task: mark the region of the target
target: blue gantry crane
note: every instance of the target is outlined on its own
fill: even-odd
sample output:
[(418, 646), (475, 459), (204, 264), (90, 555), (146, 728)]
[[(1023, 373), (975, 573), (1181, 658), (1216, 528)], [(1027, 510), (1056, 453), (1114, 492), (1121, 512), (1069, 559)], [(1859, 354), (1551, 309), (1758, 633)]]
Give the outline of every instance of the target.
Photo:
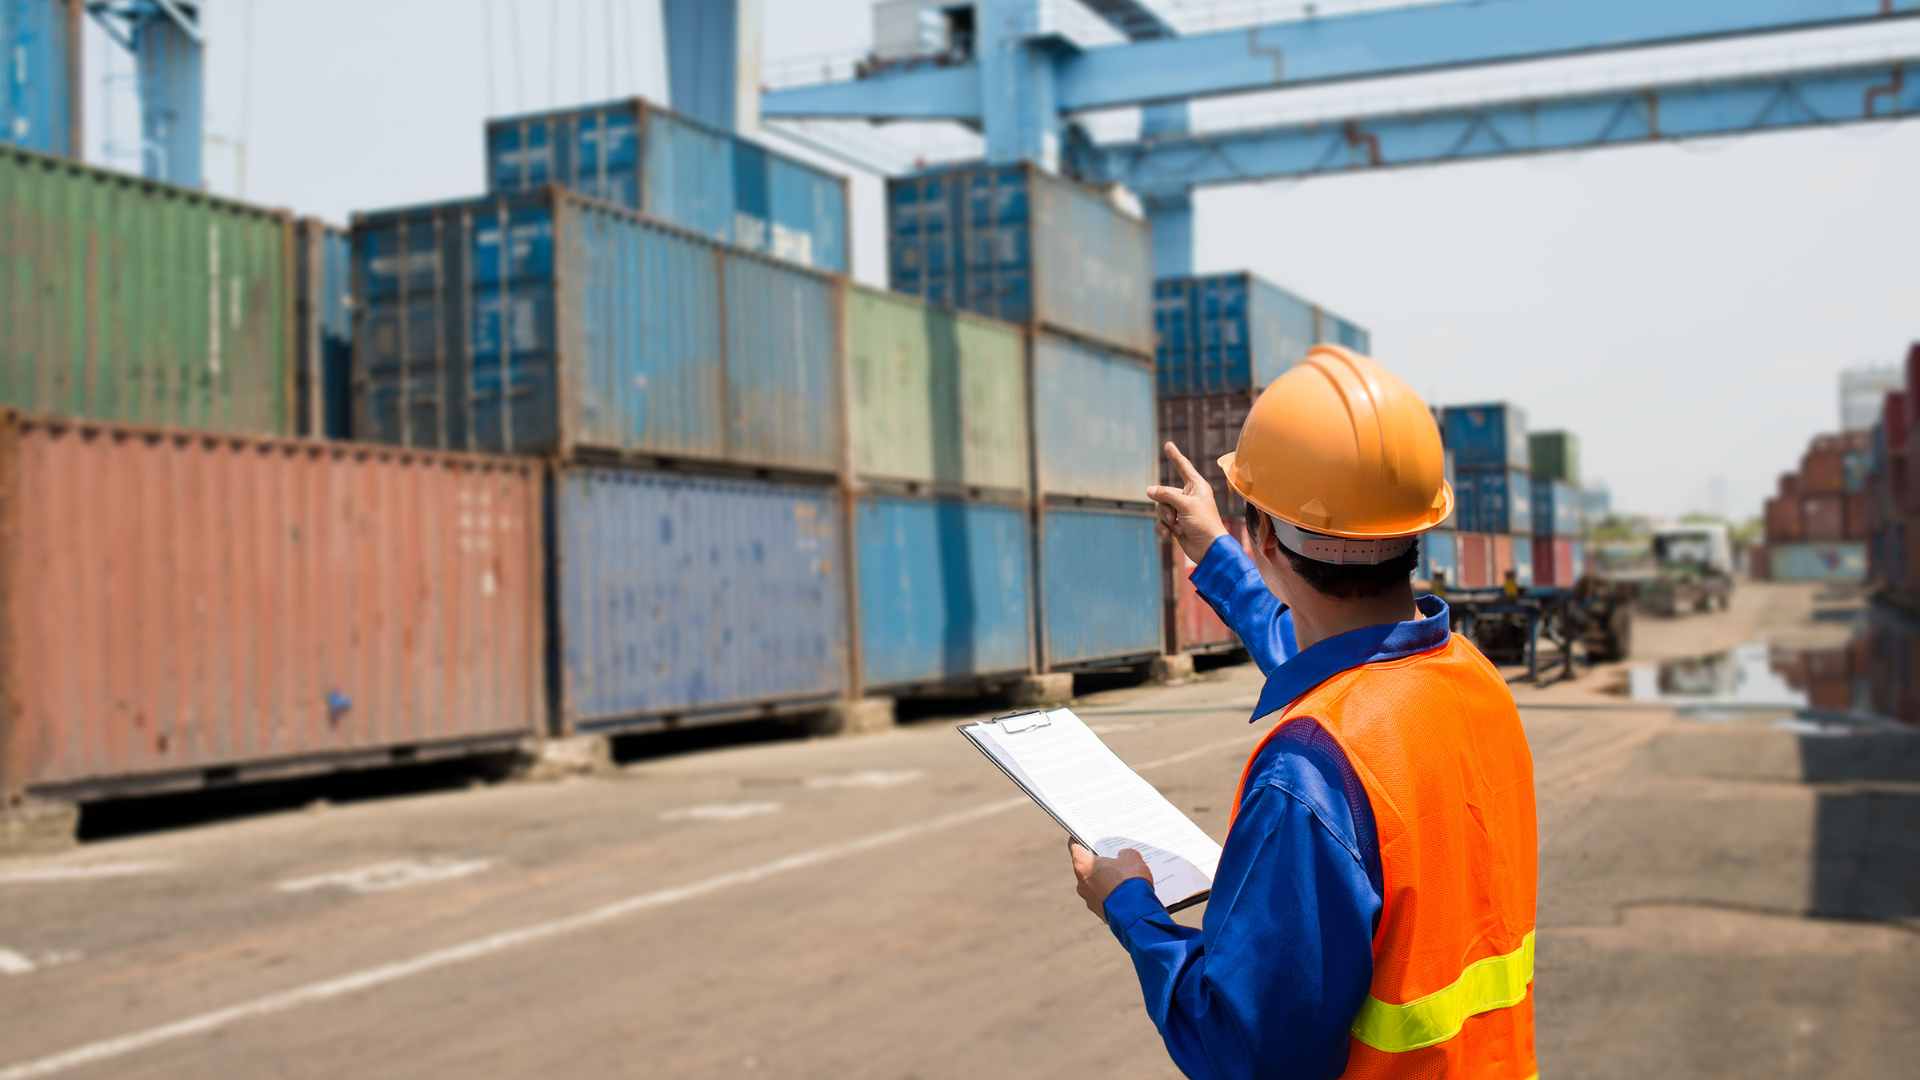
[[(922, 62), (870, 64), (855, 79), (767, 91), (759, 104), (765, 118), (959, 122), (982, 132), (990, 162), (1035, 161), (1093, 181), (1123, 183), (1140, 197), (1153, 228), (1157, 275), (1192, 271), (1193, 189), (1205, 185), (1905, 117), (1920, 112), (1920, 80), (1908, 79), (1906, 56), (1822, 70), (1700, 77), (1610, 91), (1566, 92), (1410, 113), (1353, 116), (1342, 120), (1198, 132), (1190, 130), (1188, 104), (1194, 100), (1594, 53), (1868, 24), (1920, 15), (1920, 0), (1467, 0), (1300, 19), (1183, 36), (1148, 0), (1082, 0), (1127, 40), (1084, 48), (1049, 27), (1042, 0), (979, 0), (928, 5), (965, 20), (966, 41)], [(1119, 142), (1094, 142), (1074, 121), (1082, 114), (1132, 107), (1143, 110), (1138, 137)], [(670, 57), (686, 55), (687, 39), (669, 34)]]

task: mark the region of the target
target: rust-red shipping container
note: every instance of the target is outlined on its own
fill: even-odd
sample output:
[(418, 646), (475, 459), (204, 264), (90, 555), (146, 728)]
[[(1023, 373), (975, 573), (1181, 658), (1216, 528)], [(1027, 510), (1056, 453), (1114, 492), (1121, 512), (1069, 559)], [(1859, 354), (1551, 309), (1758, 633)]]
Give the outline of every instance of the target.
[(1911, 345), (1907, 357), (1906, 365), (1907, 415), (1910, 428), (1920, 420), (1920, 341)]
[(1568, 546), (1563, 548), (1549, 537), (1537, 536), (1533, 540), (1532, 562), (1534, 584), (1539, 587), (1555, 587), (1561, 584), (1559, 577), (1570, 562), (1570, 541), (1565, 542)]
[(1903, 450), (1907, 443), (1910, 425), (1908, 411), (1908, 393), (1903, 391), (1888, 391), (1883, 407), (1882, 424), (1885, 431), (1889, 450)]
[[(1245, 505), (1230, 488), (1217, 462), (1220, 457), (1235, 450), (1241, 429), (1257, 394), (1251, 390), (1201, 395), (1163, 397), (1158, 400), (1160, 439), (1175, 443), (1209, 482), (1213, 489), (1223, 518), (1229, 521), (1245, 517)], [(1155, 449), (1161, 463), (1161, 483), (1178, 487), (1183, 483), (1176, 467)]]
[(1767, 547), (1761, 545), (1755, 545), (1750, 551), (1748, 563), (1748, 573), (1754, 580), (1763, 581), (1768, 580), (1770, 576), (1770, 570)]
[(532, 461), (138, 428), (0, 414), (0, 772), (0, 803), (33, 792), (72, 799), (499, 748), (543, 729), (546, 710), (541, 465)]
[(1797, 497), (1777, 496), (1767, 500), (1764, 507), (1765, 537), (1772, 543), (1795, 542), (1805, 539), (1805, 527), (1801, 512), (1801, 500)]
[(1516, 569), (1514, 547), (1514, 537), (1506, 534), (1496, 534), (1491, 537), (1491, 565), (1490, 572), (1491, 584), (1497, 586), (1504, 585), (1507, 573)]
[(1825, 494), (1803, 494), (1799, 500), (1800, 515), (1804, 523), (1804, 539), (1811, 541), (1840, 541), (1846, 539), (1846, 512), (1847, 496), (1842, 493)]
[(1778, 480), (1778, 495), (1784, 498), (1791, 498), (1799, 494), (1800, 486), (1800, 480), (1797, 473), (1787, 472), (1779, 475)]
[[(1190, 579), (1196, 565), (1174, 544), (1168, 541), (1169, 558), (1167, 614), (1170, 621), (1169, 642), (1172, 653), (1222, 651), (1239, 647), (1240, 641), (1197, 592)], [(1228, 521), (1228, 528), (1244, 547), (1249, 543), (1243, 521)]]
[(1869, 512), (1869, 502), (1867, 492), (1845, 495), (1844, 520), (1845, 534), (1844, 538), (1850, 540), (1866, 540), (1870, 534)]
[(1845, 466), (1845, 452), (1836, 446), (1816, 440), (1816, 444), (1810, 448), (1802, 458), (1798, 490), (1803, 497), (1832, 493), (1844, 493), (1846, 489)]
[(1499, 583), (1493, 573), (1494, 559), (1494, 538), (1487, 533), (1458, 533), (1460, 587), (1467, 589), (1478, 589), (1487, 588)]

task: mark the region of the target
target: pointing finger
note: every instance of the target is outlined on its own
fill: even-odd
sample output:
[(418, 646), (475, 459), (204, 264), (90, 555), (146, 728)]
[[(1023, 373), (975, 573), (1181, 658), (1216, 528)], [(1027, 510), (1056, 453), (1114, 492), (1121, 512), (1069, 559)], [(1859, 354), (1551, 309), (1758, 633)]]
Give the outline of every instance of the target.
[(1164, 451), (1169, 460), (1173, 461), (1181, 471), (1188, 483), (1204, 483), (1204, 480), (1190, 461), (1170, 439), (1164, 445)]

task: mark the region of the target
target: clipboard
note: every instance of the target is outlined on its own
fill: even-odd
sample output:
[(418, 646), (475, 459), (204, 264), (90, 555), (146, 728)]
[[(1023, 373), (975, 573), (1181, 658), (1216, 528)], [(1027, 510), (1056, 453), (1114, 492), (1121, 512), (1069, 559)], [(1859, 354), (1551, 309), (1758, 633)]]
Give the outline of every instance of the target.
[(1053, 710), (1023, 710), (997, 715), (987, 720), (956, 724), (957, 731), (1076, 842), (1091, 851), (1100, 852), (1099, 845), (1058, 811), (1049, 797), (1004, 761), (982, 736), (985, 730), (992, 727), (1001, 739), (1016, 740), (1023, 734), (1049, 731), (1058, 722), (1073, 725), (1072, 735), (1083, 740), (1091, 765), (1109, 770), (1109, 776), (1117, 777), (1121, 770), (1139, 790), (1131, 793), (1166, 829), (1182, 833), (1178, 846), (1196, 854), (1192, 861), (1165, 849), (1146, 844), (1127, 844), (1144, 850), (1151, 868), (1157, 860), (1163, 864), (1155, 870), (1157, 896), (1160, 891), (1163, 870), (1172, 864), (1183, 881), (1197, 874), (1205, 886), (1171, 899), (1159, 897), (1170, 913), (1182, 910), (1208, 899), (1220, 847), (1103, 744), (1069, 709)]

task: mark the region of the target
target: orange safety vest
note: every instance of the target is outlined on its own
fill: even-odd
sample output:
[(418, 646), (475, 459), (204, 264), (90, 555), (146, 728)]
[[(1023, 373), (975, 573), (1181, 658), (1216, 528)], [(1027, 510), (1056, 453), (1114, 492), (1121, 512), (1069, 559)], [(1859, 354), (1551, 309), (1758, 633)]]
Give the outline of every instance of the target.
[(1249, 760), (1234, 802), (1236, 812), (1261, 749), (1292, 719), (1312, 718), (1339, 744), (1368, 796), (1376, 827), (1385, 898), (1373, 944), (1374, 969), (1368, 997), (1353, 1023), (1346, 1076), (1370, 1078), (1491, 1078), (1525, 1080), (1536, 1076), (1532, 983), (1537, 875), (1537, 832), (1531, 755), (1513, 698), (1493, 666), (1466, 639), (1454, 634), (1444, 646), (1407, 657), (1362, 665), (1331, 677), (1288, 705)]

